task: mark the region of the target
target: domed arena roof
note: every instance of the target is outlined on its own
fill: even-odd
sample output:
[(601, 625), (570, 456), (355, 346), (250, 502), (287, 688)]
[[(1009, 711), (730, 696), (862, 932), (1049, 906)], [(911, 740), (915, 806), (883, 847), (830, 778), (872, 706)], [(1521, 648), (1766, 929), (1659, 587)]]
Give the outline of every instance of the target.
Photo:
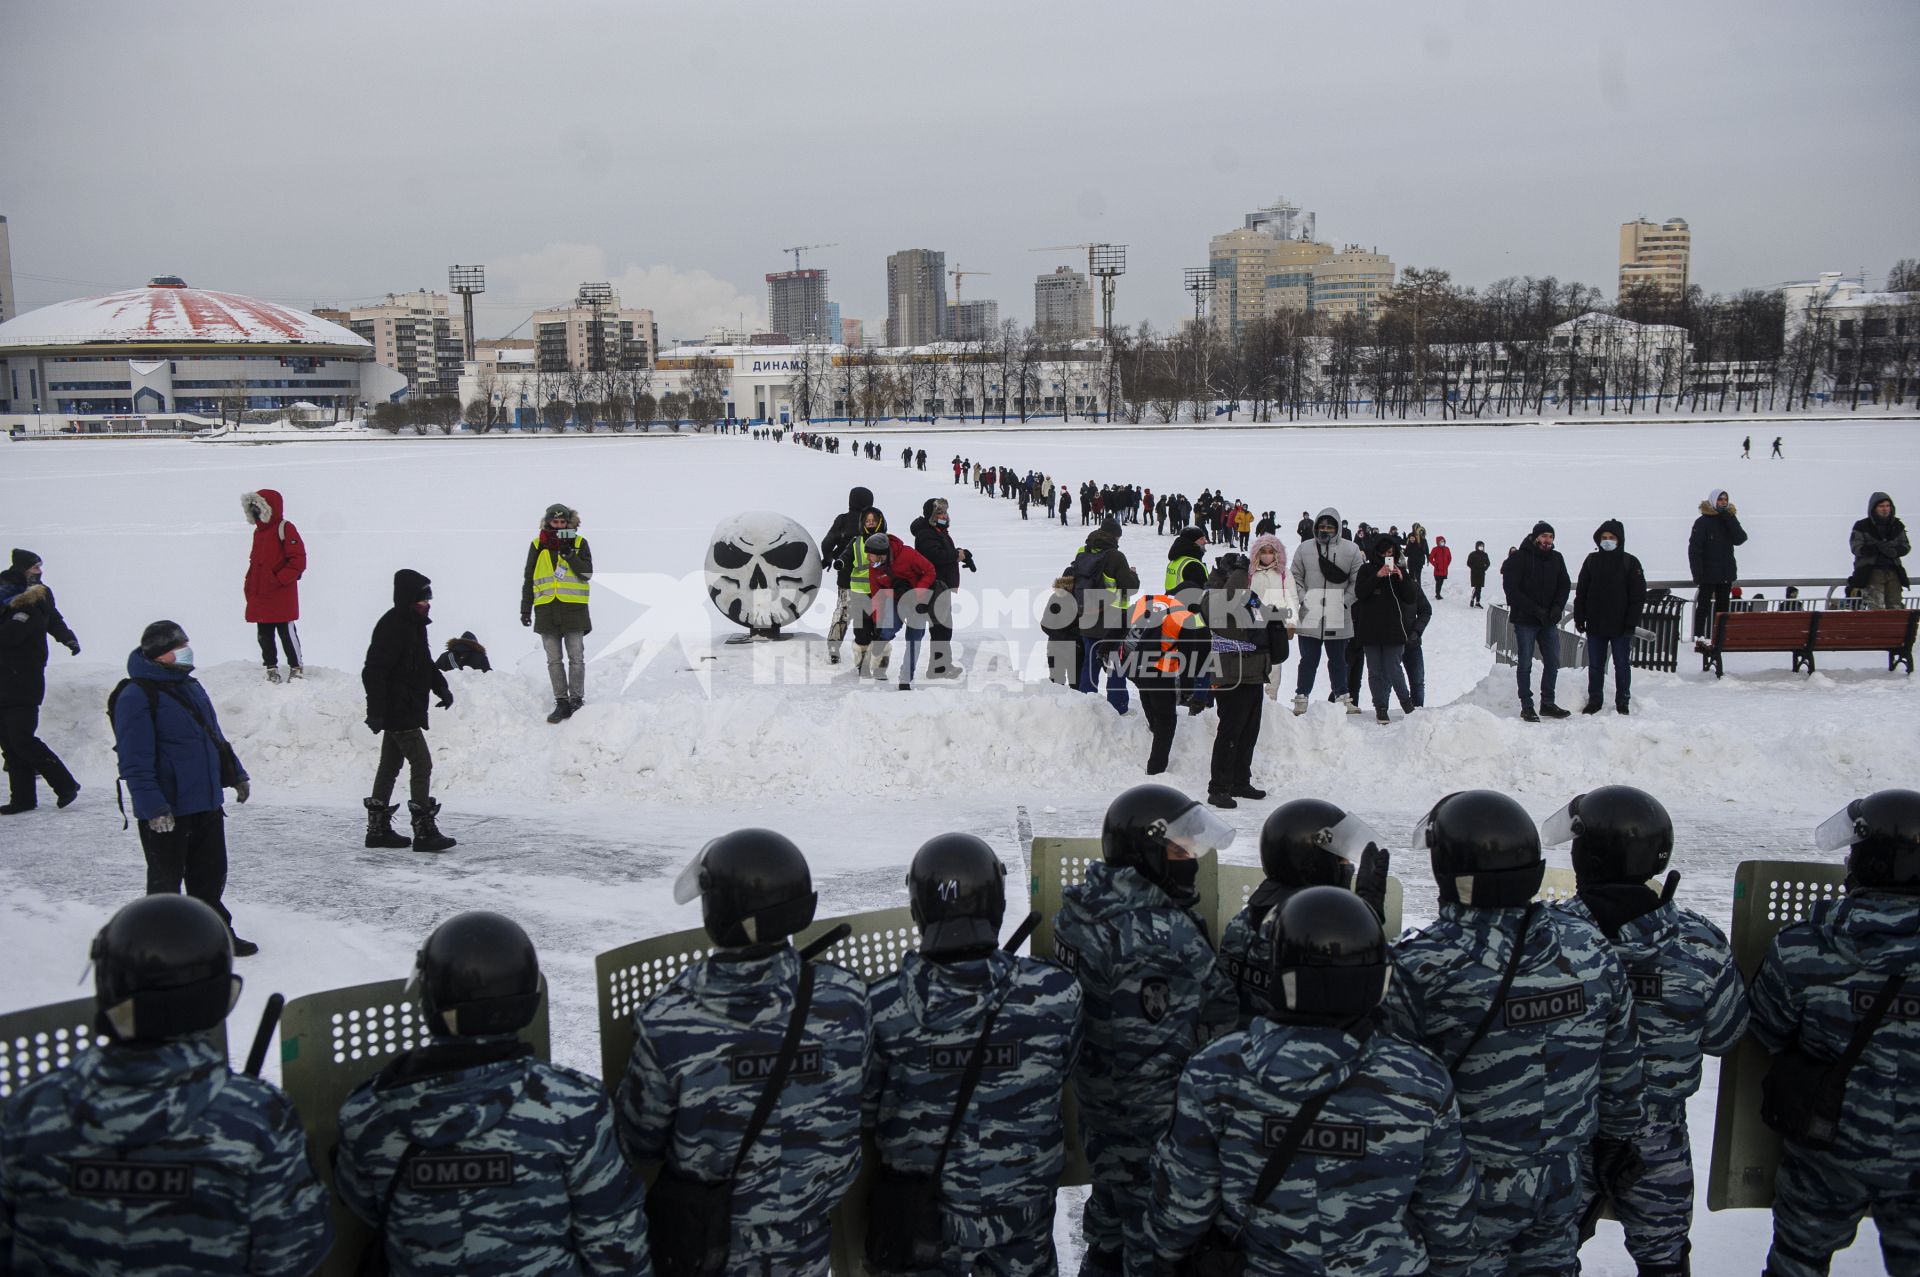
[(173, 276), (159, 276), (144, 287), (96, 297), (67, 300), (21, 314), (0, 325), (0, 350), (105, 344), (175, 345), (190, 344), (311, 345), (371, 349), (371, 343), (341, 326), (305, 312), (239, 295), (191, 288)]

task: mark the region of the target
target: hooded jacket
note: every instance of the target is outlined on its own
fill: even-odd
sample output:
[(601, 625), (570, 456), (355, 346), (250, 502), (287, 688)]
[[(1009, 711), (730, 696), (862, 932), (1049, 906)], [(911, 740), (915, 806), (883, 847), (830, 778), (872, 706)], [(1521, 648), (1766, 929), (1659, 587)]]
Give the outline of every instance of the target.
[(1234, 567), (1225, 571), (1217, 567), (1204, 596), (1203, 613), (1208, 627), (1215, 666), (1213, 686), (1218, 689), (1264, 685), (1272, 666), (1271, 633), (1259, 596), (1251, 590), (1246, 567)]
[(948, 529), (934, 522), (938, 514), (945, 512), (948, 503), (938, 498), (931, 498), (924, 504), (922, 517), (915, 519), (909, 529), (914, 538), (914, 549), (932, 565), (938, 582), (947, 589), (959, 587), (961, 566), (957, 548)]
[[(1775, 1054), (1796, 1045), (1811, 1058), (1830, 1063), (1843, 1056), (1861, 1015), (1861, 999), (1874, 996), (1896, 970), (1907, 974), (1900, 996), (1905, 1003), (1920, 992), (1920, 896), (1859, 888), (1842, 897), (1815, 902), (1806, 919), (1779, 932), (1749, 988), (1753, 1036)], [(1910, 1192), (1920, 1169), (1920, 1109), (1912, 1100), (1920, 1091), (1920, 1016), (1889, 1014), (1876, 1030), (1848, 1079), (1834, 1148), (1824, 1154), (1879, 1193)]]
[(1491, 565), (1490, 557), (1484, 549), (1478, 546), (1468, 554), (1466, 562), (1469, 570), (1470, 586), (1477, 589), (1485, 587), (1487, 573)]
[[(626, 1167), (615, 1138), (608, 1100), (595, 1078), (533, 1058), (510, 1037), (442, 1038), (408, 1052), (356, 1088), (342, 1105), (335, 1184), (345, 1206), (370, 1225), (385, 1221), (386, 1250), (395, 1271), (434, 1277), (541, 1274), (628, 1274), (640, 1269), (648, 1247), (640, 1181)], [(387, 1194), (410, 1142), (418, 1147), (413, 1167), (452, 1157), (487, 1157), (511, 1170), (506, 1182), (451, 1190), (399, 1183), (388, 1207)], [(494, 1060), (461, 1066), (460, 1054), (473, 1061), (476, 1047)]]
[(43, 581), (29, 585), (26, 573), (42, 559), (30, 551), (15, 549), (10, 568), (0, 572), (0, 708), (41, 705), (45, 695), (45, 669), (48, 659), (47, 636), (72, 646), (79, 642), (59, 611), (52, 591)]
[(1722, 513), (1715, 504), (1726, 490), (1716, 489), (1699, 506), (1700, 513), (1692, 526), (1688, 551), (1691, 576), (1697, 585), (1727, 585), (1737, 580), (1736, 547), (1745, 543), (1747, 535), (1738, 519), (1736, 507), (1730, 502)]
[(1416, 640), (1411, 615), (1417, 604), (1418, 588), (1409, 570), (1385, 577), (1379, 576), (1391, 547), (1391, 538), (1381, 534), (1376, 537), (1356, 581), (1356, 596), (1352, 609), (1353, 637), (1364, 646), (1405, 646)]
[[(191, 1272), (211, 1276), (315, 1272), (334, 1242), (327, 1195), (313, 1175), (300, 1118), (282, 1094), (267, 1082), (230, 1072), (223, 1047), (209, 1033), (134, 1048), (117, 1045), (80, 1052), (73, 1061), (22, 1086), (6, 1104), (0, 1135), (0, 1185), (4, 1185), (7, 1230), (0, 1233), (0, 1263), (19, 1273)], [(117, 1194), (80, 1195), (69, 1190), (74, 1176), (91, 1163), (149, 1163), (186, 1177), (189, 1190), (173, 1201), (136, 1200)]]
[[(214, 707), (204, 687), (178, 666), (151, 661), (137, 649), (127, 656), (127, 677), (154, 685), (155, 696), (150, 700), (138, 682), (123, 688), (113, 702), (112, 720), (120, 779), (125, 783), (136, 819), (144, 821), (169, 812), (177, 817), (223, 809), (220, 744), (225, 741)], [(207, 726), (203, 728), (183, 701), (189, 702)], [(242, 765), (239, 779), (250, 780)]]
[(244, 584), (246, 605), (245, 620), (254, 623), (285, 623), (299, 620), (298, 582), (307, 568), (307, 553), (296, 527), (285, 519), (282, 494), (270, 488), (242, 494), (241, 505), (254, 523), (249, 562)]
[(1533, 532), (1518, 545), (1502, 566), (1502, 581), (1513, 625), (1529, 627), (1556, 627), (1564, 615), (1571, 585), (1564, 559), (1557, 549), (1541, 550), (1536, 539), (1547, 526), (1538, 523)]
[[(1611, 638), (1631, 634), (1642, 620), (1647, 586), (1644, 570), (1639, 560), (1626, 551), (1623, 523), (1615, 518), (1603, 522), (1592, 535), (1596, 549), (1585, 558), (1580, 571), (1574, 603), (1575, 625), (1596, 638)], [(1611, 552), (1598, 548), (1602, 537), (1610, 533), (1618, 542), (1618, 548)]]
[[(1850, 547), (1854, 562), (1850, 585), (1864, 586), (1869, 573), (1875, 570), (1892, 571), (1904, 589), (1911, 584), (1901, 559), (1911, 552), (1910, 538), (1888, 494), (1876, 491), (1869, 499), (1866, 516), (1854, 524), (1850, 533)], [(1883, 501), (1889, 504), (1889, 516), (1883, 521), (1875, 517), (1874, 508)]]
[(1197, 528), (1188, 528), (1176, 535), (1167, 553), (1168, 566), (1164, 584), (1166, 593), (1177, 594), (1190, 603), (1197, 600), (1199, 591), (1205, 590), (1208, 573), (1203, 557), (1207, 546), (1205, 531)]
[[(1357, 576), (1365, 563), (1365, 553), (1349, 539), (1337, 536), (1330, 545), (1319, 545), (1317, 537), (1301, 546), (1293, 557), (1291, 571), (1297, 603), (1295, 626), (1297, 636), (1322, 640), (1346, 639), (1350, 634), (1350, 611), (1357, 594)], [(1315, 524), (1330, 518), (1338, 523), (1338, 510), (1328, 506), (1315, 517)], [(1345, 579), (1335, 581), (1328, 568)]]
[(1051, 962), (994, 950), (978, 959), (936, 962), (916, 953), (905, 954), (897, 971), (871, 985), (874, 1051), (863, 1103), (864, 1123), (874, 1134), (883, 1163), (896, 1170), (930, 1175), (954, 1106), (959, 1070), (979, 1042), (986, 1012), (996, 1009), (981, 1078), (958, 1128), (943, 1171), (941, 1192), (950, 1209), (971, 1217), (1050, 1208), (1065, 1154), (1061, 1098), (1080, 1048), (1082, 994), (1072, 974)]
[[(1249, 583), (1261, 601), (1271, 623), (1275, 621), (1285, 622), (1292, 614), (1292, 599), (1286, 547), (1275, 534), (1263, 534), (1254, 538), (1249, 551)], [(1263, 552), (1271, 551), (1272, 561), (1262, 567)]]
[(874, 505), (871, 489), (857, 486), (849, 489), (847, 509), (835, 518), (821, 543), (822, 560), (836, 564), (838, 588), (847, 589), (851, 569), (850, 554), (852, 539), (860, 533), (863, 513)]
[(875, 560), (869, 559), (869, 578), (873, 593), (878, 594), (884, 591), (931, 590), (938, 579), (933, 564), (911, 547), (905, 545), (900, 539), (888, 534), (890, 550), (888, 561), (883, 565)]
[(393, 605), (375, 624), (361, 675), (367, 698), (367, 720), (381, 724), (381, 730), (427, 729), (429, 693), (438, 693), (443, 699), (451, 696), (447, 681), (435, 663), (425, 634), (430, 621), (413, 607), (430, 581), (419, 572), (403, 568), (394, 573)]
[[(590, 634), (592, 630), (590, 602), (554, 597), (542, 602), (537, 600), (535, 581), (550, 573), (563, 586), (568, 576), (578, 582), (577, 591), (590, 593), (590, 581), (595, 570), (589, 541), (579, 533), (581, 517), (577, 510), (568, 510), (570, 537), (559, 537), (543, 522), (529, 546), (524, 565), (520, 609), (523, 620), (530, 618), (536, 635)], [(540, 566), (544, 555), (547, 567)]]
[(1437, 578), (1448, 577), (1453, 556), (1443, 537), (1437, 538), (1427, 560)]

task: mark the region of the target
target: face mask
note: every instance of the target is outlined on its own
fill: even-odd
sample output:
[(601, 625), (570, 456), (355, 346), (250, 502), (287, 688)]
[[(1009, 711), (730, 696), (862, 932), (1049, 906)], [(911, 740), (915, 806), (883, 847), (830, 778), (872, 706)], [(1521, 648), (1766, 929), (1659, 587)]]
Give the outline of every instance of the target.
[(1316, 542), (1322, 545), (1331, 545), (1337, 535), (1335, 531), (1321, 529), (1323, 530), (1316, 530), (1315, 537)]
[(946, 516), (941, 516), (935, 519), (935, 525), (943, 529), (950, 527), (950, 519)]
[(1619, 547), (1619, 542), (1611, 538), (1604, 538), (1599, 543), (1602, 550), (1607, 551), (1616, 551)]
[(176, 650), (174, 664), (175, 668), (184, 671), (191, 670), (194, 666), (194, 655), (191, 645), (186, 645)]
[(1189, 898), (1194, 895), (1199, 863), (1197, 859), (1169, 859), (1165, 865), (1163, 885), (1169, 893), (1177, 898)]

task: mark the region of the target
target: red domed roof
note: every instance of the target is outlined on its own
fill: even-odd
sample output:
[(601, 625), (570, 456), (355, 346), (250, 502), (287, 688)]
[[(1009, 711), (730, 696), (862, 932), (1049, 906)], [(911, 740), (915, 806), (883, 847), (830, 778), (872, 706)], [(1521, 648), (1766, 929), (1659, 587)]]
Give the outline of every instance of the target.
[(191, 288), (170, 276), (161, 276), (147, 286), (97, 297), (69, 300), (18, 315), (0, 326), (0, 349), (116, 343), (201, 343), (282, 344), (369, 348), (371, 344), (345, 328), (305, 312), (239, 295)]

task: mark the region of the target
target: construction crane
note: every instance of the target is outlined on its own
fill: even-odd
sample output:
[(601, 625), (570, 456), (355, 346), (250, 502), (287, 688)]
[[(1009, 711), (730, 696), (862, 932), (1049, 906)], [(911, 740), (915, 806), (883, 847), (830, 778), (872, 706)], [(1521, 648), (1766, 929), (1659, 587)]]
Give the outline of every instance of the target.
[(794, 270), (798, 272), (800, 268), (800, 254), (805, 251), (830, 248), (839, 246), (838, 244), (817, 244), (787, 247), (780, 250), (794, 254)]
[(960, 267), (954, 267), (947, 271), (953, 281), (954, 297), (954, 303), (957, 307), (961, 301), (962, 283), (962, 278), (968, 276), (982, 276), (991, 275), (991, 272), (964, 269)]

